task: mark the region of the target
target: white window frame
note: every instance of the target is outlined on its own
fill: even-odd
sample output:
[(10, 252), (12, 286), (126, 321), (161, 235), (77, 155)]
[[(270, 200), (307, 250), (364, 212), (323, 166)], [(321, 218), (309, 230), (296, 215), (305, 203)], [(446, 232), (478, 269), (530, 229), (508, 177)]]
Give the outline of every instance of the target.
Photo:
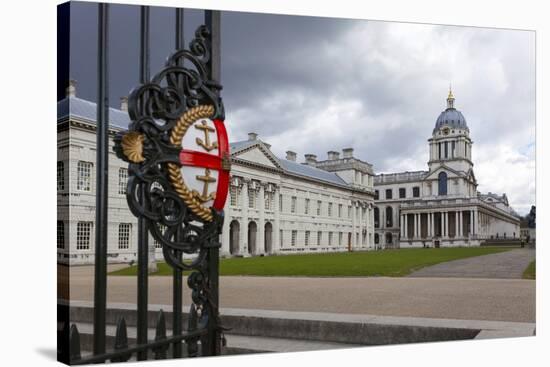
[(64, 249), (65, 247), (65, 233), (64, 222), (62, 221), (57, 221), (57, 249)]
[(118, 183), (118, 194), (123, 195), (125, 195), (127, 191), (128, 173), (128, 169), (126, 168), (119, 168), (118, 177), (119, 178)]
[(291, 213), (296, 213), (297, 202), (297, 198), (296, 196), (292, 196), (291, 199)]
[(77, 166), (77, 191), (91, 192), (91, 188), (93, 163), (85, 161), (78, 161)]
[(77, 233), (76, 250), (89, 250), (90, 248), (93, 223), (94, 222), (83, 221), (77, 222)]
[(292, 230), (291, 233), (291, 246), (296, 246), (297, 234), (297, 230)]
[(121, 250), (129, 249), (130, 247), (130, 239), (131, 235), (132, 227), (131, 223), (119, 223), (118, 230), (118, 249)]
[(309, 246), (310, 235), (310, 231), (305, 231), (304, 245), (307, 246)]
[(63, 191), (65, 190), (64, 169), (64, 162), (62, 161), (57, 161), (57, 191)]

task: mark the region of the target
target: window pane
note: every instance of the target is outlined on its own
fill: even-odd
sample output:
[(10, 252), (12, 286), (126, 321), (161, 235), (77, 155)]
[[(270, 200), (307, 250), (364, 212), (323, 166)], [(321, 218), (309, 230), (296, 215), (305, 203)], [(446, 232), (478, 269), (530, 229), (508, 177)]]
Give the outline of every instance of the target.
[(60, 191), (65, 189), (64, 176), (64, 164), (62, 161), (58, 161), (57, 164), (57, 190)]

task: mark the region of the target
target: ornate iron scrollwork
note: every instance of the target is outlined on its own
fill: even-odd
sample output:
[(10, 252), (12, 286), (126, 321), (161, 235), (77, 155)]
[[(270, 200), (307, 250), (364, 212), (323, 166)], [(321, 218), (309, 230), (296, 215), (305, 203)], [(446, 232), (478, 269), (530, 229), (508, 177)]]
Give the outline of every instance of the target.
[[(127, 200), (130, 209), (135, 216), (148, 218), (151, 235), (161, 244), (166, 262), (174, 268), (194, 271), (187, 280), (192, 292), (192, 298), (200, 315), (200, 323), (207, 322), (209, 313), (208, 274), (207, 256), (209, 248), (221, 246), (218, 240), (223, 221), (223, 208), (202, 207), (201, 197), (178, 186), (171, 174), (177, 176), (182, 165), (181, 157), (182, 151), (180, 135), (179, 142), (174, 137), (180, 127), (181, 120), (191, 112), (201, 110), (200, 118), (205, 117), (223, 126), (224, 108), (219, 92), (223, 87), (210, 78), (208, 65), (210, 58), (210, 32), (204, 24), (198, 28), (188, 50), (178, 50), (169, 57), (164, 68), (155, 75), (151, 81), (135, 88), (129, 96), (128, 111), (132, 121), (127, 132), (116, 135), (114, 149), (118, 157), (129, 163), (129, 177), (127, 187)], [(228, 175), (227, 154), (222, 157), (220, 148), (219, 169)], [(182, 261), (182, 254), (194, 255), (193, 260)]]

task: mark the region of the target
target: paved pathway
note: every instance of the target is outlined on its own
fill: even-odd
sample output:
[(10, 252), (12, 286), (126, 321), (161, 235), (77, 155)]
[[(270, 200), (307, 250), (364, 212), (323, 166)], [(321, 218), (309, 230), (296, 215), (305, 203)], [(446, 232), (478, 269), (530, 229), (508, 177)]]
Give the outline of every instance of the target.
[[(384, 316), (396, 316), (527, 322), (535, 322), (535, 281), (518, 279), (421, 278), (390, 278), (386, 277), (360, 278), (330, 278), (225, 276), (220, 278), (220, 307), (291, 311), (325, 312), (354, 314), (370, 314)], [(129, 303), (136, 303), (136, 277), (126, 276), (108, 276), (108, 302)], [(72, 267), (70, 279), (71, 300), (93, 300), (93, 267)], [(154, 304), (172, 304), (172, 277), (152, 276), (149, 280), (149, 303)], [(184, 298), (189, 299), (189, 289), (184, 284)]]
[(531, 261), (535, 259), (535, 249), (515, 249), (515, 250), (463, 259), (446, 262), (424, 268), (412, 273), (409, 277), (414, 277), (477, 278), (516, 279), (521, 279), (524, 271)]

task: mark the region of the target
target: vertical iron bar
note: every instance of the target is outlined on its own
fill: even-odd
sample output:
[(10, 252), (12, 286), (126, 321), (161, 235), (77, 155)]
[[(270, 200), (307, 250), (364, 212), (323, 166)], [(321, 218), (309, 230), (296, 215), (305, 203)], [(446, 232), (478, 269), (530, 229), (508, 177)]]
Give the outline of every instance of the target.
[(184, 9), (182, 8), (177, 8), (176, 11), (175, 35), (175, 46), (176, 50), (179, 50), (184, 49), (185, 45), (184, 44)]
[[(173, 335), (180, 335), (182, 332), (182, 270), (176, 267), (173, 271)], [(173, 348), (173, 358), (180, 358), (182, 355), (182, 345), (180, 341), (174, 343)], [(178, 251), (177, 252), (178, 261), (181, 261), (182, 257), (182, 253)], [(176, 235), (179, 241), (181, 238), (179, 229)]]
[[(137, 344), (147, 344), (148, 318), (147, 320), (148, 310), (148, 258), (149, 254), (148, 227), (148, 220), (143, 216), (138, 217), (138, 266), (137, 289), (137, 311), (138, 315), (137, 324)], [(148, 6), (141, 6), (140, 11), (140, 58), (139, 62), (140, 68), (140, 85), (148, 82), (150, 77), (149, 72), (149, 16), (150, 10)], [(146, 186), (142, 185), (140, 192), (140, 204), (147, 208), (146, 195)], [(147, 350), (137, 353), (137, 360), (147, 360)]]
[[(183, 295), (182, 288), (182, 271), (178, 268), (174, 268), (173, 273), (173, 335), (180, 335), (182, 332), (182, 311), (183, 313), (182, 300)], [(176, 50), (184, 49), (184, 9), (178, 7), (176, 10), (175, 37), (175, 46)], [(182, 356), (182, 342), (176, 342), (173, 346), (173, 357), (178, 358)], [(176, 233), (177, 240), (181, 242), (181, 230), (179, 227)], [(182, 257), (182, 252), (177, 252), (178, 261), (181, 261)]]
[(108, 13), (109, 5), (101, 2), (98, 6), (98, 83), (97, 106), (97, 135), (96, 176), (96, 198), (95, 259), (94, 294), (94, 340), (93, 351), (95, 355), (105, 353), (106, 326), (105, 322), (107, 286), (107, 220), (108, 198), (108, 129), (109, 111), (108, 82)]
[[(209, 340), (208, 344), (210, 349), (207, 353), (209, 355), (221, 355), (221, 336), (217, 324), (219, 317), (219, 248), (215, 246), (209, 249), (209, 270), (209, 282), (213, 312), (212, 318), (209, 323), (209, 332), (208, 336)], [(211, 57), (207, 67), (210, 74), (210, 78), (217, 83), (221, 83), (221, 12), (209, 10), (205, 12), (205, 23), (211, 33)]]

